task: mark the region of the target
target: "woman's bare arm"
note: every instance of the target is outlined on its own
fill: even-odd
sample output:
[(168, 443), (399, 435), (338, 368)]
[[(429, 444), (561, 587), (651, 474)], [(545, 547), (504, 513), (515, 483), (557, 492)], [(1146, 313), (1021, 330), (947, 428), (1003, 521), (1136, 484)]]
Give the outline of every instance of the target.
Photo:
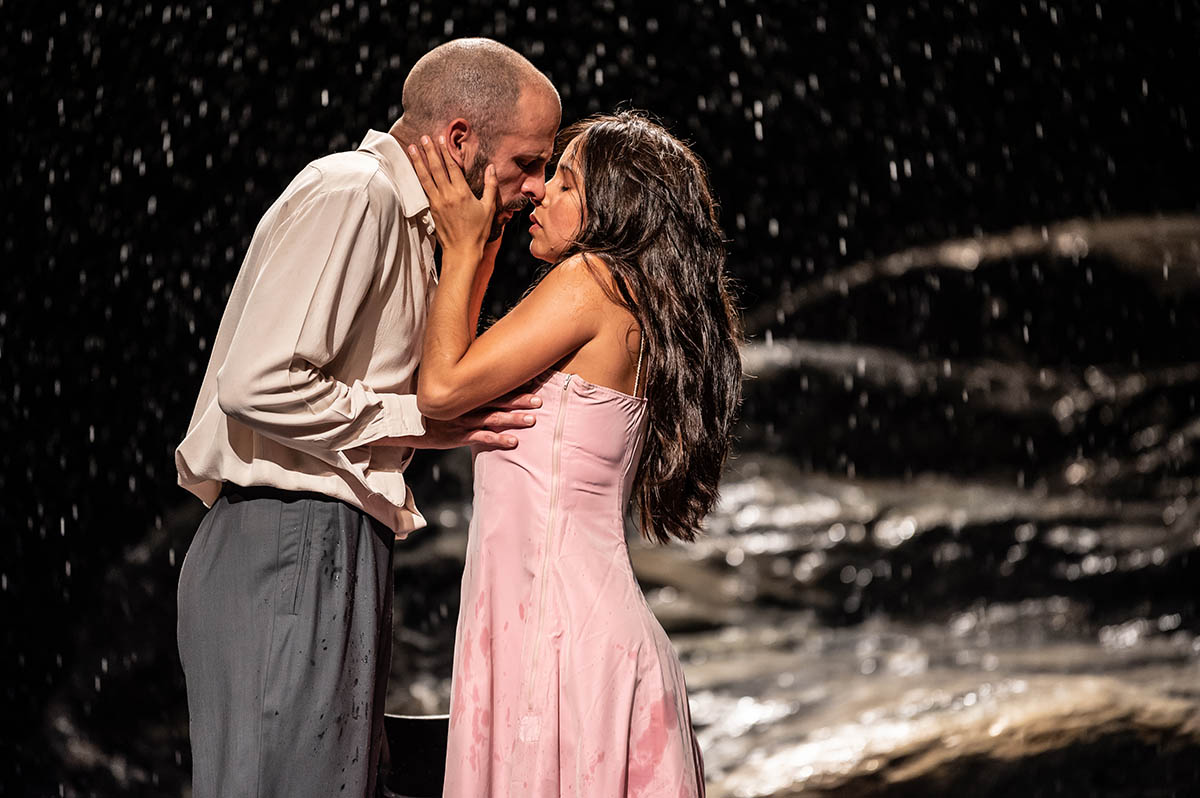
[(568, 356), (596, 336), (600, 323), (599, 303), (607, 301), (586, 264), (577, 256), (555, 267), (526, 298), (476, 340), (467, 338), (467, 292), (458, 284), (448, 292), (445, 285), (440, 286), (430, 312), (417, 394), (417, 407), (430, 418), (452, 418), (515, 389)]
[(600, 326), (604, 295), (581, 255), (556, 266), (512, 311), (476, 339), (481, 283), (480, 271), (489, 245), (486, 240), (495, 212), (497, 191), (493, 167), (486, 169), (483, 198), (476, 200), (443, 140), (439, 145), (425, 139), (421, 152), (412, 146), (408, 153), (428, 198), (443, 249), (441, 277), (428, 316), (417, 390), (417, 407), (430, 419), (450, 419), (518, 388), (594, 338)]

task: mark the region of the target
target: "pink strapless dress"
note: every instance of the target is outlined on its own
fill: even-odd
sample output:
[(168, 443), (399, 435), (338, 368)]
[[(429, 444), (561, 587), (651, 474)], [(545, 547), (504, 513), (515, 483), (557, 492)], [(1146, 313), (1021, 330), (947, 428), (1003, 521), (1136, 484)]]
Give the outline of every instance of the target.
[(622, 798), (693, 798), (704, 795), (703, 762), (692, 728), (683, 671), (669, 639), (647, 605), (632, 570), (625, 540), (623, 518), (647, 429), (646, 401), (557, 371), (549, 371), (535, 389), (543, 401), (534, 427), (514, 432), (520, 444), (511, 451), (474, 451), (474, 503), (456, 632), (444, 794), (448, 798)]

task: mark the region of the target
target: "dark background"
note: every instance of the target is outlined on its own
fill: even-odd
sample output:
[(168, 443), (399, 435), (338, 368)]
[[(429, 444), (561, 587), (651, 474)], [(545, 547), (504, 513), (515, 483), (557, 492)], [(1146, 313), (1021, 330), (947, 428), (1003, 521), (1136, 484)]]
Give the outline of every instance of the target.
[[(297, 171), (323, 153), (355, 147), (367, 129), (385, 130), (400, 113), (400, 88), (410, 65), (429, 48), (456, 35), (491, 35), (525, 54), (560, 87), (566, 122), (620, 105), (648, 109), (694, 145), (711, 170), (744, 308), (768, 307), (779, 293), (852, 263), (943, 240), (1068, 219), (1200, 211), (1195, 133), (1200, 14), (1192, 2), (684, 2), (670, 7), (641, 2), (553, 3), (257, 2), (228, 4), (137, 2), (37, 4), (0, 0), (0, 95), (4, 124), (3, 288), (0, 294), (0, 716), (6, 725), (0, 794), (57, 794), (59, 782), (103, 795), (102, 784), (61, 770), (46, 743), (46, 703), (65, 692), (81, 718), (116, 713), (103, 688), (109, 678), (144, 679), (143, 704), (124, 708), (125, 724), (182, 713), (182, 676), (173, 662), (147, 662), (111, 638), (104, 658), (94, 654), (111, 614), (173, 634), (174, 592), (114, 581), (109, 571), (195, 499), (174, 485), (172, 451), (183, 435), (225, 300), (258, 218)], [(1072, 285), (1009, 280), (1024, 304), (983, 332), (961, 335), (959, 294), (924, 285), (900, 296), (903, 313), (866, 302), (861, 313), (827, 312), (750, 329), (751, 340), (790, 337), (871, 343), (921, 338), (925, 356), (1021, 351), (1031, 364), (1119, 363), (1136, 366), (1200, 355), (1195, 315), (1167, 313), (1115, 277), (1088, 291), (1085, 309)], [(503, 313), (534, 273), (521, 231), (509, 234), (489, 299), (491, 313)], [(189, 760), (185, 739), (147, 740), (130, 761), (176, 774)], [(844, 467), (846, 446), (833, 438), (802, 454), (810, 467)], [(793, 412), (789, 404), (752, 396), (745, 415), (759, 421)], [(114, 586), (155, 597), (158, 613), (141, 620)], [(922, 467), (917, 455), (875, 463), (878, 470)], [(176, 569), (189, 542), (184, 535), (166, 547)], [(1001, 451), (994, 459), (1017, 469), (1023, 456)]]

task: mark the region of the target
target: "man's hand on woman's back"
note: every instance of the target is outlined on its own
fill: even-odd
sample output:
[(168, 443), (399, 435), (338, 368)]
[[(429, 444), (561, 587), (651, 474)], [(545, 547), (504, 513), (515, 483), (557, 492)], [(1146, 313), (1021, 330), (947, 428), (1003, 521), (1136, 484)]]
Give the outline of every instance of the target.
[(541, 407), (541, 398), (529, 393), (517, 393), (450, 420), (424, 419), (426, 435), (384, 438), (371, 442), (372, 446), (399, 446), (420, 449), (446, 449), (475, 444), (501, 449), (514, 449), (518, 443), (514, 435), (506, 434), (507, 430), (528, 428), (534, 425), (535, 418), (529, 411)]

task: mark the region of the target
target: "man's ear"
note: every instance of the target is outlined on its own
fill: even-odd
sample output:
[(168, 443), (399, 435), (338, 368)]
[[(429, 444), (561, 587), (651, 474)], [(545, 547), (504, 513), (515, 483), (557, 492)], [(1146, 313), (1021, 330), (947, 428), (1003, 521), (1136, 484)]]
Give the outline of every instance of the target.
[(456, 118), (447, 125), (445, 133), (449, 151), (459, 167), (465, 169), (466, 159), (464, 151), (467, 141), (472, 137), (472, 127), (464, 118)]

